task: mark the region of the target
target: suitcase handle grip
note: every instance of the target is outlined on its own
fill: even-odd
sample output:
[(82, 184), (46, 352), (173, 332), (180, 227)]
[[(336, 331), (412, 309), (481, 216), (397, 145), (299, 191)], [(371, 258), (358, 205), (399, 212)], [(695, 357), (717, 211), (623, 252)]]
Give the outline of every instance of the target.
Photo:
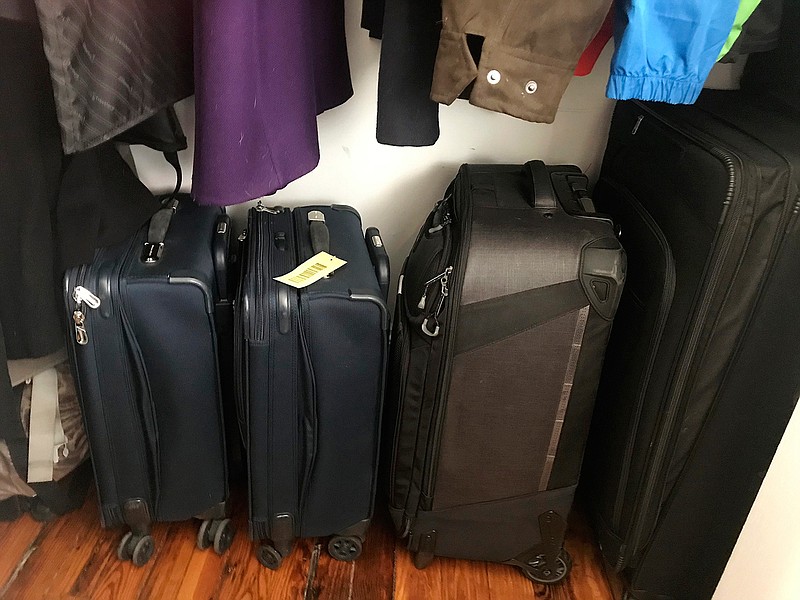
[(141, 261), (148, 264), (156, 263), (161, 257), (167, 232), (173, 215), (177, 209), (179, 202), (176, 198), (168, 197), (163, 207), (156, 212), (151, 218), (149, 224), (147, 238), (145, 242), (141, 257)]
[(558, 205), (549, 170), (543, 161), (539, 160), (535, 160), (525, 163), (526, 170), (530, 177), (530, 181), (533, 188), (533, 207), (536, 209), (557, 209)]
[(214, 234), (212, 246), (212, 256), (218, 293), (220, 300), (227, 300), (229, 296), (228, 266), (230, 243), (230, 216), (222, 212), (217, 218), (214, 227)]
[(308, 213), (309, 227), (309, 232), (311, 240), (312, 249), (315, 254), (322, 252), (329, 252), (330, 246), (330, 238), (329, 231), (325, 222), (325, 215), (320, 211), (315, 210)]
[(369, 255), (374, 268), (380, 289), (384, 300), (388, 300), (390, 277), (390, 265), (389, 258), (383, 243), (380, 231), (374, 227), (366, 228), (365, 235), (365, 239)]

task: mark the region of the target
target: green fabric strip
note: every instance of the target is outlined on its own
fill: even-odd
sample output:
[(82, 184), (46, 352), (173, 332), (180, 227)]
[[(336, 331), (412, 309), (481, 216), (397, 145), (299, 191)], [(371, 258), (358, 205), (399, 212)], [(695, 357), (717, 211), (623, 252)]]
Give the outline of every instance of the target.
[(728, 53), (740, 35), (744, 24), (750, 17), (762, 0), (740, 0), (739, 6), (735, 18), (733, 26), (725, 43), (722, 47), (716, 61), (718, 61)]

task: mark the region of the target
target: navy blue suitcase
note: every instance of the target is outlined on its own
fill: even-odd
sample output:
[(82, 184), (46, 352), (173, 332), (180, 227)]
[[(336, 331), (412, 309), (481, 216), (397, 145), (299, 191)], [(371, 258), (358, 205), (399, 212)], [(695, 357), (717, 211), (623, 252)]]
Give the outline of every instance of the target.
[(187, 195), (177, 195), (131, 238), (118, 245), (98, 250), (91, 264), (67, 270), (64, 280), (64, 297), (70, 328), (68, 345), (90, 444), (103, 526), (127, 525), (130, 529), (119, 545), (118, 557), (140, 566), (147, 562), (155, 549), (149, 528), (153, 521), (178, 521), (196, 517), (202, 520), (197, 544), (202, 548), (213, 546), (219, 554), (227, 550), (233, 538), (233, 525), (227, 517), (228, 488), (216, 321), (225, 311), (227, 246), (230, 233), (229, 217), (220, 209), (196, 206)]
[[(242, 252), (242, 276), (235, 306), (235, 345), (240, 423), (248, 461), (250, 533), (253, 540), (263, 540), (256, 553), (262, 564), (275, 570), (291, 549), (294, 538), (333, 535), (328, 546), (333, 557), (350, 561), (359, 556), (372, 513), (375, 493), (381, 411), (388, 340), (388, 315), (385, 302), (389, 277), (388, 259), (377, 229), (368, 229), (365, 237), (357, 211), (345, 206), (318, 206), (288, 209), (259, 206), (250, 209)], [(322, 249), (348, 262), (328, 277), (299, 290), (272, 278), (288, 273)]]

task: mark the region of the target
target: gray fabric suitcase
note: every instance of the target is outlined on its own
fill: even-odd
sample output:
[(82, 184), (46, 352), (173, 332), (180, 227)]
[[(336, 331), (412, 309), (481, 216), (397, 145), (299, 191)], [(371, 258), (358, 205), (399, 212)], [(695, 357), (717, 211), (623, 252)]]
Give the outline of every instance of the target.
[(385, 438), (393, 444), (388, 456), (390, 510), (398, 532), (407, 539), (418, 567), (425, 567), (435, 555), (502, 562), (517, 565), (533, 580), (553, 584), (566, 576), (571, 563), (563, 547), (564, 532), (577, 481), (605, 347), (625, 277), (625, 256), (609, 219), (596, 214), (586, 191), (586, 177), (574, 166), (548, 167), (539, 160), (522, 165), (464, 165), (424, 224), (403, 269), (398, 291), (388, 405), (390, 420)]

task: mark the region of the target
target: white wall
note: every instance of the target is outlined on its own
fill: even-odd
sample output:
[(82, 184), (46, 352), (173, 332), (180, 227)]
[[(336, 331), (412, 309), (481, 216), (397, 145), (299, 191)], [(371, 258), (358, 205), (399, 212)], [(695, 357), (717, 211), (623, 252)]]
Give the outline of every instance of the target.
[[(317, 169), (264, 201), (268, 204), (289, 206), (306, 203), (346, 203), (358, 209), (366, 226), (379, 226), (391, 258), (394, 280), (422, 220), (463, 162), (505, 162), (520, 163), (537, 157), (551, 163), (570, 163), (580, 165), (593, 179), (598, 175), (613, 104), (603, 96), (611, 49), (607, 47), (590, 77), (574, 78), (563, 99), (555, 122), (551, 125), (532, 124), (474, 107), (462, 100), (440, 110), (441, 138), (430, 148), (398, 148), (378, 145), (375, 139), (377, 73), (379, 44), (359, 28), (360, 0), (348, 0), (348, 41), (355, 94), (346, 104), (319, 116), (321, 159)], [(795, 415), (713, 600), (799, 600), (800, 592), (800, 409)], [(141, 177), (153, 190), (164, 191), (172, 188), (174, 173), (159, 154), (135, 147), (133, 151)], [(193, 103), (191, 98), (177, 107), (191, 145), (181, 156), (185, 172), (184, 189), (189, 190), (191, 178)], [(238, 226), (243, 227), (245, 211), (252, 203), (228, 208)]]
[[(564, 162), (577, 164), (596, 177), (600, 166), (613, 105), (604, 95), (611, 47), (607, 49), (591, 76), (573, 79), (562, 102), (554, 125), (534, 124), (474, 107), (461, 100), (440, 110), (440, 139), (434, 146), (426, 148), (401, 148), (379, 145), (375, 139), (377, 72), (380, 44), (359, 27), (361, 0), (347, 0), (347, 30), (354, 96), (343, 105), (321, 115), (318, 120), (321, 156), (318, 168), (264, 201), (268, 204), (293, 205), (305, 203), (344, 203), (359, 209), (365, 225), (380, 228), (396, 274), (425, 215), (440, 196), (462, 162), (522, 162), (537, 158), (553, 163)], [(134, 155), (142, 177), (153, 189), (166, 190), (172, 185), (174, 174), (159, 155), (134, 147)], [(179, 115), (190, 139), (193, 122), (192, 104), (190, 100), (179, 104)], [(191, 179), (191, 148), (182, 155), (187, 190)], [(228, 209), (235, 220), (242, 225), (247, 204)]]

